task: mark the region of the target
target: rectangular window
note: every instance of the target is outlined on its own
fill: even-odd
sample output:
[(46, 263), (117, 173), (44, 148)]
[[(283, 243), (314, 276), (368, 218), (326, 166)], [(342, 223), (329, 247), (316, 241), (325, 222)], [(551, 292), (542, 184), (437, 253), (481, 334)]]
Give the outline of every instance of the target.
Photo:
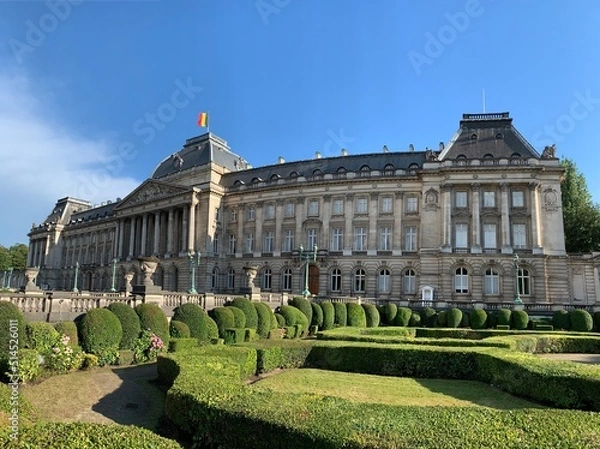
[(484, 242), (484, 248), (492, 249), (497, 248), (497, 239), (496, 228), (497, 230), (496, 224), (483, 224)]
[(496, 269), (490, 268), (485, 271), (484, 293), (488, 295), (499, 295), (499, 273)]
[(307, 211), (308, 216), (314, 217), (319, 216), (319, 201), (317, 200), (310, 200), (308, 204), (308, 213)]
[(455, 226), (455, 248), (468, 248), (468, 224), (464, 223), (457, 223)]
[(289, 252), (293, 251), (294, 247), (294, 231), (289, 229), (284, 231), (284, 240), (283, 251), (285, 252)]
[(253, 233), (248, 233), (246, 234), (245, 243), (245, 251), (246, 253), (250, 253), (254, 251), (254, 237)]
[(332, 205), (332, 215), (343, 215), (344, 211), (344, 200), (342, 199), (334, 199)]
[(235, 235), (231, 234), (229, 234), (228, 239), (228, 254), (234, 254), (236, 250), (236, 239)]
[(523, 191), (512, 191), (512, 207), (516, 208), (520, 208), (524, 207), (524, 195)]
[(230, 222), (236, 222), (237, 220), (237, 210), (233, 209), (229, 211)]
[(272, 231), (266, 231), (264, 237), (264, 246), (263, 251), (268, 253), (272, 253), (273, 252), (274, 240), (274, 235)]
[(331, 251), (342, 251), (343, 249), (343, 230), (340, 228), (333, 228), (331, 231)]
[(526, 224), (512, 224), (513, 238), (513, 248), (519, 249), (526, 248)]
[(467, 192), (465, 191), (459, 191), (455, 192), (455, 207), (458, 208), (466, 208), (467, 206)]
[(356, 199), (356, 207), (355, 214), (364, 214), (368, 213), (368, 199), (365, 197), (360, 197)]
[(251, 221), (253, 221), (255, 218), (255, 209), (253, 206), (249, 206), (246, 210), (246, 220)]
[(392, 227), (385, 226), (380, 228), (379, 241), (379, 249), (382, 251), (392, 251)]
[(417, 251), (417, 228), (414, 226), (410, 226), (405, 228), (405, 244), (404, 251)]
[(387, 214), (392, 213), (392, 197), (388, 196), (386, 196), (381, 198), (380, 207), (380, 213), (383, 214)]
[(221, 210), (218, 206), (216, 209), (215, 207), (215, 220), (217, 221), (221, 221)]
[(220, 243), (220, 237), (219, 233), (215, 233), (213, 240), (213, 253), (219, 253), (220, 247), (219, 249)]
[(354, 230), (354, 251), (366, 251), (367, 245), (367, 233), (366, 228), (362, 227), (355, 227)]
[(495, 192), (493, 191), (484, 191), (483, 194), (483, 207), (486, 208), (494, 208), (495, 206)]
[(284, 216), (289, 218), (290, 217), (294, 217), (295, 211), (295, 204), (291, 202), (289, 202), (285, 204), (284, 209)]
[(307, 250), (310, 251), (317, 245), (318, 245), (318, 240), (317, 229), (312, 228), (307, 230)]
[(418, 211), (418, 198), (415, 196), (408, 196), (406, 200), (406, 212), (411, 213), (419, 212)]
[(275, 205), (273, 204), (267, 204), (265, 208), (265, 213), (264, 213), (266, 221), (267, 220), (271, 220), (275, 218)]

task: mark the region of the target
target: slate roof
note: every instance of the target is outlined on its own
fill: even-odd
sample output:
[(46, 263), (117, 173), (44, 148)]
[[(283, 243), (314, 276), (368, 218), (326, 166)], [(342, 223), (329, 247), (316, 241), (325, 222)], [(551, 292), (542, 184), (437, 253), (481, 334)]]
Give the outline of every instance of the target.
[(516, 157), (527, 158), (540, 158), (539, 154), (514, 127), (508, 112), (503, 113), (477, 114), (463, 114), (463, 118), (460, 122), (460, 127), (445, 150), (438, 156), (439, 160), (463, 158), (470, 159), (483, 159), (486, 155), (495, 159)]
[(111, 217), (114, 215), (114, 210), (116, 206), (120, 204), (120, 200), (115, 202), (110, 202), (81, 212), (75, 213), (71, 215), (70, 223), (79, 222), (86, 222), (99, 219)]

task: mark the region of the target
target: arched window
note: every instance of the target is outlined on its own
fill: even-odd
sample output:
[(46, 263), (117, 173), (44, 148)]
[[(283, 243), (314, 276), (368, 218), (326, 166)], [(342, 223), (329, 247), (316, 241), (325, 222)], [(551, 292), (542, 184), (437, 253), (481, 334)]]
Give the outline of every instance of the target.
[(367, 165), (365, 165), (360, 168), (359, 177), (369, 177), (371, 172), (371, 168)]
[(383, 170), (384, 177), (385, 176), (393, 176), (395, 173), (395, 169), (394, 165), (390, 164), (386, 164)]
[(501, 132), (498, 132), (495, 137), (495, 138), (499, 140), (504, 138), (503, 134)]
[(517, 283), (518, 291), (519, 295), (524, 295), (526, 296), (531, 295), (531, 281), (529, 269), (519, 268), (517, 274)]
[(227, 272), (227, 287), (228, 289), (232, 289), (235, 288), (235, 271), (233, 268), (229, 268)]
[(455, 293), (469, 293), (468, 283), (469, 285), (468, 273), (467, 269), (464, 267), (460, 267), (456, 269), (454, 279)]
[(404, 273), (403, 280), (403, 292), (406, 294), (412, 294), (416, 293), (416, 274), (415, 270), (411, 269), (407, 269)]
[(473, 133), (470, 137), (471, 141), (473, 141), (477, 140), (478, 137), (476, 133)]
[(285, 291), (291, 291), (292, 289), (292, 270), (289, 268), (287, 268), (282, 271), (282, 290)]
[(323, 179), (324, 174), (323, 174), (322, 170), (318, 169), (315, 169), (313, 172), (313, 178), (318, 180), (319, 179)]
[(333, 292), (341, 292), (342, 288), (342, 274), (340, 269), (336, 268), (331, 271), (330, 280), (330, 290)]
[(381, 270), (378, 275), (378, 289), (380, 293), (390, 293), (391, 289), (391, 277), (390, 270), (386, 268)]
[(219, 285), (219, 270), (216, 266), (212, 271), (211, 278), (211, 289), (214, 291), (218, 289)]
[(268, 290), (272, 289), (272, 270), (269, 268), (267, 268), (263, 270), (262, 283), (262, 288)]
[(484, 293), (487, 295), (499, 295), (499, 273), (497, 269), (493, 268), (489, 268), (485, 271), (484, 284)]
[(366, 274), (365, 270), (361, 268), (355, 271), (353, 280), (354, 292), (359, 293), (363, 293), (365, 292), (366, 280)]

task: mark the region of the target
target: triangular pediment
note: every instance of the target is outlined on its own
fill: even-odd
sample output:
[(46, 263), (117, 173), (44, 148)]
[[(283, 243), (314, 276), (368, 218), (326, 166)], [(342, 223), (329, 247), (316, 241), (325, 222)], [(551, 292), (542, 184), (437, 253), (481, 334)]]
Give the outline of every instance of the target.
[(147, 180), (121, 201), (115, 210), (120, 210), (146, 203), (151, 203), (161, 199), (168, 198), (193, 191), (191, 187), (185, 187), (152, 180)]

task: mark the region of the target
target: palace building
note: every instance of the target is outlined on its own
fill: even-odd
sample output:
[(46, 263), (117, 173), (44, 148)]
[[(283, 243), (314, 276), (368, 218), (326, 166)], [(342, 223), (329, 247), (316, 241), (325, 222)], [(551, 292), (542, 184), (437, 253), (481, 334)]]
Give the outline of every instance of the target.
[(192, 263), (196, 271), (196, 287), (199, 292), (235, 293), (245, 286), (244, 266), (257, 268), (256, 284), (262, 291), (300, 294), (307, 285), (311, 294), (321, 296), (348, 296), (384, 299), (418, 299), (427, 291), (433, 300), (499, 302), (513, 301), (517, 294), (524, 303), (576, 303), (600, 305), (599, 258), (592, 255), (568, 255), (565, 251), (561, 201), (561, 168), (552, 146), (536, 151), (516, 129), (508, 113), (464, 114), (454, 137), (436, 150), (383, 150), (376, 153), (322, 157), (318, 153), (313, 159), (253, 167), (229, 148), (226, 141), (210, 133), (188, 139), (181, 150), (163, 159), (148, 179), (126, 197), (94, 207), (89, 201), (68, 197), (59, 200), (42, 224), (31, 228), (28, 265), (40, 267), (38, 282), (54, 289), (72, 290), (77, 266), (79, 290), (105, 291), (111, 288), (114, 270), (117, 290), (125, 287), (124, 275), (132, 271), (141, 283), (137, 257), (154, 256), (160, 260), (153, 280), (166, 291), (184, 291), (189, 289)]

